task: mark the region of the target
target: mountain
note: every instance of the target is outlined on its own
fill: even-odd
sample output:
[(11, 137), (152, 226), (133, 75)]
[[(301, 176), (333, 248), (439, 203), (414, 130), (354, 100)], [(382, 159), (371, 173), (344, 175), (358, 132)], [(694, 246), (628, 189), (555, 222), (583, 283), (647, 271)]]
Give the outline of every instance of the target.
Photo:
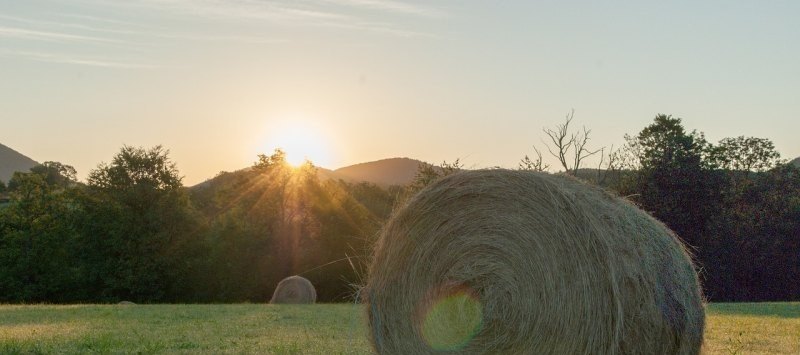
[(357, 164), (344, 167), (332, 171), (324, 169), (320, 169), (320, 174), (327, 177), (337, 179), (353, 182), (360, 182), (364, 181), (373, 183), (381, 186), (402, 185), (406, 185), (414, 179), (419, 166), (422, 162), (418, 160), (407, 158), (390, 158), (381, 160)]
[(0, 143), (0, 180), (7, 183), (15, 171), (27, 171), (38, 164), (37, 162), (26, 156)]

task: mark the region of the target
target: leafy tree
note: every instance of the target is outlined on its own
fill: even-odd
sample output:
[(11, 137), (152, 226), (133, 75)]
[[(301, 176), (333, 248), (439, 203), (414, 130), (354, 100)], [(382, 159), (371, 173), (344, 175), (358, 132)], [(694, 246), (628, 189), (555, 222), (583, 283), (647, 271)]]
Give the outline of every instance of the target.
[(343, 182), (330, 180), (320, 181), (313, 163), (307, 162), (295, 169), (286, 164), (281, 150), (276, 150), (272, 155), (260, 155), (253, 169), (222, 176), (212, 182), (225, 184), (216, 191), (215, 207), (206, 209), (210, 213), (207, 237), (210, 253), (206, 283), (211, 291), (210, 299), (229, 301), (267, 301), (279, 280), (289, 275), (302, 274), (315, 284), (320, 300), (341, 300), (351, 292), (350, 283), (356, 282), (370, 238), (377, 230), (378, 218), (350, 193), (351, 189), (361, 189), (360, 197), (378, 207), (384, 197), (370, 187), (354, 187)]
[(780, 154), (776, 151), (773, 143), (768, 139), (762, 138), (738, 136), (734, 138), (723, 138), (711, 151), (711, 160), (718, 168), (729, 170), (750, 172), (748, 171), (763, 172), (775, 167), (781, 163)]
[(205, 209), (208, 214), (209, 228), (206, 239), (210, 251), (207, 282), (213, 299), (228, 301), (267, 301), (280, 278), (296, 273), (304, 253), (297, 250), (307, 235), (308, 204), (303, 199), (303, 186), (308, 181), (316, 181), (316, 168), (309, 162), (295, 170), (286, 162), (283, 150), (277, 149), (270, 155), (260, 154), (250, 170), (222, 175), (212, 181), (215, 196), (213, 202)]
[(703, 167), (703, 154), (709, 148), (703, 134), (695, 131), (687, 134), (679, 118), (674, 118), (670, 115), (659, 114), (655, 118), (653, 123), (642, 130), (636, 138), (641, 150), (640, 162), (641, 168), (646, 170), (661, 167), (673, 167), (691, 166), (699, 168)]
[(463, 169), (463, 163), (460, 162), (460, 158), (458, 158), (451, 163), (444, 161), (438, 166), (423, 162), (419, 166), (414, 178), (408, 187), (408, 195), (415, 193), (442, 177), (450, 175)]
[(47, 184), (51, 186), (68, 187), (68, 186), (77, 182), (77, 172), (72, 166), (63, 164), (58, 162), (47, 161), (30, 169), (31, 172), (43, 176)]
[(737, 190), (732, 193), (726, 193), (724, 204), (717, 215), (711, 220), (706, 232), (710, 245), (701, 256), (706, 260), (708, 280), (705, 287), (710, 298), (725, 301), (771, 301), (800, 299), (800, 286), (795, 282), (800, 276), (800, 266), (797, 262), (800, 258), (800, 170), (789, 165), (782, 165), (765, 172), (752, 174), (742, 178), (743, 183), (728, 188)]
[(286, 159), (286, 155), (285, 151), (280, 148), (276, 148), (272, 154), (268, 156), (264, 154), (257, 154), (258, 160), (254, 164), (254, 169), (261, 171), (268, 171), (276, 169), (284, 169), (288, 167), (288, 163)]
[(706, 293), (710, 299), (721, 301), (747, 301), (788, 300), (800, 298), (800, 288), (792, 286), (800, 273), (796, 262), (800, 256), (800, 223), (800, 171), (780, 163), (779, 156), (770, 141), (765, 139), (740, 137), (723, 139), (717, 146), (708, 143), (701, 133), (685, 131), (680, 119), (658, 114), (653, 122), (634, 137), (627, 136), (626, 159), (636, 170), (622, 185), (622, 193), (631, 197), (644, 208), (665, 223), (689, 244), (704, 271), (701, 275)]
[(159, 146), (148, 149), (137, 147), (124, 146), (109, 164), (102, 164), (89, 173), (87, 194), (82, 200), (85, 213), (83, 223), (85, 243), (92, 253), (88, 261), (93, 267), (92, 283), (99, 287), (94, 291), (100, 297), (110, 300), (127, 299), (139, 301), (159, 301), (172, 299), (187, 289), (186, 276), (195, 265), (189, 256), (196, 245), (194, 229), (194, 219), (175, 164), (169, 160), (168, 151)]
[(166, 192), (174, 192), (182, 186), (180, 176), (174, 163), (169, 160), (167, 151), (160, 145), (147, 150), (141, 147), (124, 146), (121, 150), (112, 160), (111, 164), (100, 164), (97, 169), (91, 171), (88, 178), (88, 184), (93, 188), (112, 193), (123, 195), (134, 200), (138, 199), (134, 190), (140, 190), (155, 194)]
[(31, 172), (27, 173), (15, 172), (10, 182), (15, 187), (11, 194), (11, 202), (6, 208), (0, 209), (0, 301), (53, 302), (75, 300), (75, 290), (79, 287), (80, 269), (70, 258), (75, 247), (74, 238), (75, 234), (71, 222), (74, 212), (71, 201), (61, 188), (48, 184), (45, 175)]
[(71, 166), (57, 162), (47, 161), (45, 163), (32, 167), (29, 172), (16, 174), (9, 180), (8, 189), (12, 191), (18, 189), (21, 182), (21, 178), (27, 174), (32, 174), (40, 176), (43, 180), (44, 183), (53, 188), (64, 188), (77, 182), (76, 177), (76, 170)]
[(306, 186), (304, 198), (307, 204), (309, 211), (303, 230), (306, 237), (300, 239), (299, 249), (304, 251), (304, 257), (300, 260), (298, 272), (304, 273), (316, 286), (321, 300), (339, 300), (350, 299), (354, 291), (352, 285), (362, 283), (373, 238), (377, 232), (381, 221), (362, 204), (346, 191), (342, 182), (329, 180), (321, 183), (313, 183)]
[(13, 295), (9, 298), (16, 300), (34, 300), (41, 294), (41, 284), (38, 279), (39, 274), (36, 267), (37, 253), (40, 241), (36, 234), (37, 227), (43, 227), (38, 222), (47, 216), (47, 206), (49, 197), (49, 189), (41, 176), (35, 174), (15, 172), (10, 181), (13, 187), (11, 207), (3, 210), (2, 219), (2, 238), (0, 248), (0, 263), (4, 264), (0, 269), (0, 287), (9, 288), (1, 291), (0, 295)]
[[(710, 296), (718, 300), (743, 301), (786, 300), (800, 298), (800, 288), (791, 286), (791, 280), (800, 277), (796, 261), (800, 255), (800, 226), (797, 222), (800, 215), (800, 172), (790, 166), (783, 165), (778, 152), (774, 150), (774, 145), (767, 139), (740, 136), (735, 138), (726, 138), (713, 148), (709, 159), (723, 177), (725, 182), (718, 186), (722, 194), (722, 205), (706, 230), (710, 245), (703, 257), (707, 259), (709, 283), (707, 288)], [(783, 270), (779, 274), (773, 270)]]
[(359, 204), (365, 207), (370, 214), (379, 220), (386, 220), (389, 216), (403, 194), (403, 187), (399, 186), (391, 186), (384, 188), (372, 183), (367, 182), (351, 183), (340, 181), (339, 183), (346, 193), (353, 197)]
[(622, 194), (630, 196), (643, 207), (669, 226), (690, 244), (696, 246), (699, 242), (707, 220), (718, 207), (719, 197), (718, 189), (719, 177), (712, 173), (703, 158), (708, 149), (708, 145), (702, 134), (696, 132), (686, 133), (680, 118), (659, 114), (655, 118), (653, 123), (642, 130), (635, 138), (635, 145), (640, 154), (638, 158), (640, 166), (630, 185), (623, 187)]

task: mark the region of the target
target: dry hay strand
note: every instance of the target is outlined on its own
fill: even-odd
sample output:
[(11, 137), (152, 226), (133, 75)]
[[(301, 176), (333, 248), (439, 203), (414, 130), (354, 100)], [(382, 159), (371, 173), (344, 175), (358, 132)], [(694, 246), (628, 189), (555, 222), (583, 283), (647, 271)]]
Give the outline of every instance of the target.
[(630, 203), (603, 190), (565, 176), (497, 169), (461, 172), (442, 179), (421, 191), (391, 216), (377, 243), (364, 292), (373, 347), (380, 354), (424, 354), (444, 352), (472, 354), (490, 353), (521, 354), (699, 354), (705, 320), (704, 303), (693, 262), (680, 240), (664, 225)]
[(316, 292), (314, 287), (309, 280), (300, 276), (290, 276), (279, 282), (270, 301), (271, 304), (313, 304), (316, 300)]

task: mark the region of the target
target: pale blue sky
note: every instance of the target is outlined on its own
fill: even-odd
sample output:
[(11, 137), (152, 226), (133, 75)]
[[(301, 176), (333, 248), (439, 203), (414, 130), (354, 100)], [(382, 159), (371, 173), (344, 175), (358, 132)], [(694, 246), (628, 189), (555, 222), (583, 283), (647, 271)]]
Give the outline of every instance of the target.
[(80, 0), (22, 1), (0, 0), (0, 142), (40, 161), (55, 160), (75, 166), (82, 178), (101, 161), (108, 161), (123, 144), (149, 146), (161, 143), (168, 148), (189, 185), (219, 173), (249, 166), (257, 155), (280, 145), (330, 168), (395, 156), (406, 156), (434, 162), (461, 157), (468, 167), (513, 166), (535, 145), (542, 147), (542, 129), (561, 122), (568, 111), (575, 108), (575, 123), (592, 129), (592, 146), (621, 145), (623, 134), (639, 132), (658, 112), (683, 117), (686, 128), (704, 131), (711, 141), (741, 135), (770, 138), (785, 159), (800, 156), (800, 119), (800, 2), (792, 1), (549, 1), (259, 0)]

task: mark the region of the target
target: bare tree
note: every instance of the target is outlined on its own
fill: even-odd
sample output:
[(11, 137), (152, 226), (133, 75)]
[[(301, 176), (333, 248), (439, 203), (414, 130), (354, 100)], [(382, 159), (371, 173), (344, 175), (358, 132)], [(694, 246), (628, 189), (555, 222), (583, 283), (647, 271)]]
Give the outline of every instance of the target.
[(624, 161), (626, 152), (625, 147), (614, 149), (614, 145), (611, 146), (606, 155), (605, 151), (605, 147), (601, 148), (600, 155), (601, 158), (597, 168), (597, 184), (603, 186), (606, 182), (606, 181), (610, 175), (615, 175), (619, 176), (625, 165), (625, 161)]
[(536, 154), (536, 158), (532, 159), (527, 155), (519, 162), (518, 170), (536, 171), (541, 172), (546, 171), (550, 168), (549, 164), (543, 163), (542, 155), (540, 151), (534, 146), (533, 148)]
[(591, 151), (586, 146), (589, 140), (589, 135), (591, 131), (583, 127), (581, 132), (570, 132), (569, 126), (574, 116), (574, 109), (567, 115), (565, 123), (557, 125), (555, 129), (543, 128), (544, 133), (550, 138), (552, 145), (545, 143), (546, 147), (551, 154), (558, 159), (567, 174), (574, 176), (584, 159), (597, 153), (602, 151), (602, 149)]

